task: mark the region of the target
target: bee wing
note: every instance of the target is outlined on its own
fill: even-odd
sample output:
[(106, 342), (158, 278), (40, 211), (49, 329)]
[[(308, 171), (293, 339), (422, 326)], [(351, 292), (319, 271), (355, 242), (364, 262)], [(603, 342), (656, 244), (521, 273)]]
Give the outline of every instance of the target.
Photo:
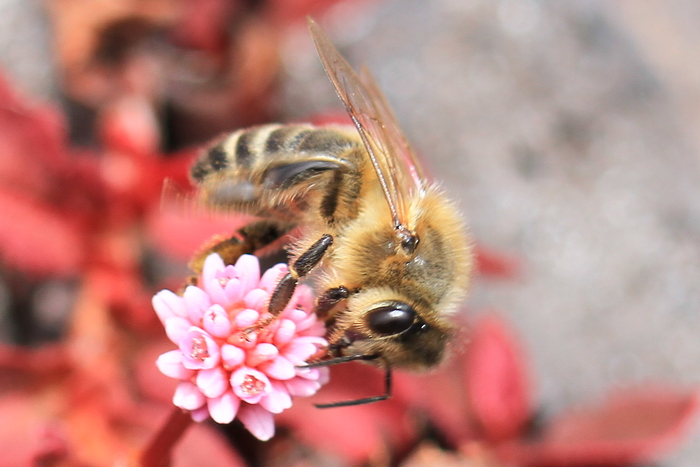
[(164, 213), (173, 214), (185, 218), (196, 219), (200, 220), (206, 218), (232, 219), (232, 215), (230, 212), (217, 208), (210, 203), (206, 203), (201, 188), (198, 187), (193, 190), (185, 189), (179, 185), (171, 178), (166, 178), (163, 183), (160, 201), (160, 211)]
[(364, 144), (383, 190), (391, 211), (395, 227), (408, 226), (406, 195), (412, 191), (421, 195), (424, 191), (424, 184), (420, 167), (399, 127), (389, 106), (369, 72), (363, 72), (363, 78), (359, 77), (335, 47), (330, 39), (317, 23), (309, 18), (309, 29), (324, 67), (338, 95), (355, 125)]
[[(402, 131), (394, 114), (392, 109), (373, 76), (367, 67), (360, 68), (360, 78), (375, 103), (380, 116), (385, 136), (388, 142), (387, 146), (394, 151), (395, 158), (389, 161), (395, 166), (398, 172), (407, 177), (403, 177), (404, 185), (412, 183), (412, 187), (418, 189), (421, 194), (425, 192), (425, 177), (424, 172), (420, 163)], [(400, 161), (398, 165), (393, 162)]]

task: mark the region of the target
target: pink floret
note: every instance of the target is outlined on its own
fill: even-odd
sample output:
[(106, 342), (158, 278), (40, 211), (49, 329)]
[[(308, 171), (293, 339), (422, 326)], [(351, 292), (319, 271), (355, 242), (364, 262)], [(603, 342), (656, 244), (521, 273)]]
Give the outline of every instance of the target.
[(287, 265), (275, 265), (260, 278), (259, 262), (255, 256), (245, 254), (233, 265), (225, 265), (220, 256), (213, 254), (206, 258), (197, 286), (188, 286), (181, 297), (168, 290), (159, 291), (153, 298), (153, 306), (169, 337), (179, 348), (161, 355), (156, 362), (158, 368), (166, 376), (180, 380), (173, 399), (175, 405), (191, 412), (193, 420), (202, 421), (209, 417), (219, 423), (229, 423), (237, 417), (252, 434), (262, 440), (271, 439), (275, 430), (273, 416), (292, 406), (292, 396), (312, 396), (328, 379), (327, 369), (299, 369), (317, 352), (327, 346), (324, 324), (312, 313), (313, 297), (310, 288), (300, 285), (286, 309), (274, 320), (266, 311), (267, 302), (277, 283), (287, 271)]

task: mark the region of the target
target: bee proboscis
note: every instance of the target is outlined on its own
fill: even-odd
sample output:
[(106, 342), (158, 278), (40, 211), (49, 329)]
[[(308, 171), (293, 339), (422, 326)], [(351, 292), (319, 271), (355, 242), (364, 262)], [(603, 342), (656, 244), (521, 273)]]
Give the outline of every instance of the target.
[(272, 294), (268, 309), (274, 315), (284, 309), (300, 280), (313, 273), (317, 300), (315, 312), (328, 323), (328, 358), (312, 365), (328, 365), (355, 360), (366, 361), (386, 369), (386, 394), (364, 399), (327, 404), (320, 407), (352, 405), (389, 398), (391, 390), (391, 369), (395, 367), (418, 370), (432, 368), (444, 358), (449, 339), (456, 329), (449, 318), (464, 296), (472, 266), (470, 247), (459, 212), (436, 184), (427, 181), (384, 96), (366, 68), (358, 76), (317, 23), (309, 18), (309, 29), (324, 67), (353, 122), (354, 126), (266, 125), (237, 131), (218, 140), (203, 153), (190, 173), (199, 190), (202, 203), (212, 208), (256, 215), (260, 219), (246, 226), (235, 236), (215, 245), (201, 255), (216, 252), (228, 257), (262, 250), (297, 228), (298, 236), (289, 244), (289, 271)]

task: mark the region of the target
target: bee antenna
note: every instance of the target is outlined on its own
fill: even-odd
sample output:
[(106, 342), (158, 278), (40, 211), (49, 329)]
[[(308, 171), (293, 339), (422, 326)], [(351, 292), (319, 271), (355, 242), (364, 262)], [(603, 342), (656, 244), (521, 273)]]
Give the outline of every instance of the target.
[(399, 225), (396, 229), (399, 238), (403, 249), (408, 255), (413, 254), (419, 242), (419, 239), (417, 235), (409, 230), (403, 225)]

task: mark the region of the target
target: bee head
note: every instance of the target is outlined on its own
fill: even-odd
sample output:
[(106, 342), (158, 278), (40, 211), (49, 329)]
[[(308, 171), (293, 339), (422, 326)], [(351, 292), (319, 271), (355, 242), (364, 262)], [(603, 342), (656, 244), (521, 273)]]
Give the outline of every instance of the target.
[[(334, 335), (335, 346), (339, 355), (361, 355), (372, 357), (372, 361), (379, 365), (419, 370), (427, 369), (435, 366), (442, 361), (446, 353), (446, 347), (453, 330), (451, 325), (445, 321), (429, 320), (428, 316), (436, 314), (421, 312), (421, 307), (412, 305), (409, 300), (394, 297), (367, 303), (366, 297), (359, 297), (350, 301), (348, 311), (340, 314)], [(353, 305), (366, 304), (363, 308), (353, 310)]]

